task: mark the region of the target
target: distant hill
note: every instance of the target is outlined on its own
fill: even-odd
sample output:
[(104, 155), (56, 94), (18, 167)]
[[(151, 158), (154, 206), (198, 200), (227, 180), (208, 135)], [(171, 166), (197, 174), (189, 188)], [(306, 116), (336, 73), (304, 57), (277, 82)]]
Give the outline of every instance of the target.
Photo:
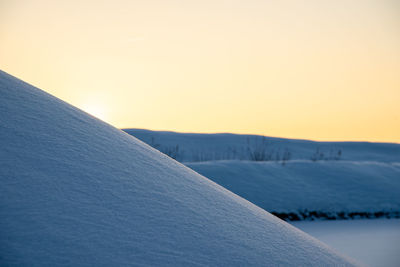
[(320, 142), (305, 140), (289, 139), (270, 137), (255, 135), (244, 135), (224, 133), (213, 134), (182, 133), (163, 131), (155, 131), (140, 129), (124, 129), (124, 131), (168, 155), (181, 162), (191, 162), (238, 159), (238, 160), (281, 161), (289, 152), (289, 160), (301, 159), (318, 161), (323, 160), (375, 161), (376, 162), (400, 162), (400, 144), (392, 143), (348, 142)]
[(251, 135), (219, 134), (193, 134), (169, 132), (160, 132), (136, 129), (124, 130), (181, 162), (194, 170), (266, 210), (285, 220), (342, 219), (395, 217), (400, 218), (400, 145), (387, 143), (349, 142), (320, 142), (275, 138)]

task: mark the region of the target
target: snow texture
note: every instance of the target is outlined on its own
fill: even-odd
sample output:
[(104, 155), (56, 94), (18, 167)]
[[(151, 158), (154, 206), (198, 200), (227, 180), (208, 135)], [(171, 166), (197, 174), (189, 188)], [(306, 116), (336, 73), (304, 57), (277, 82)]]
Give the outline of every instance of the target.
[(319, 142), (266, 137), (253, 135), (181, 133), (135, 129), (126, 129), (125, 131), (174, 158), (201, 174), (264, 209), (286, 220), (321, 219), (348, 219), (359, 218), (400, 217), (400, 156), (400, 144), (357, 142)]
[(353, 265), (353, 262), (317, 240), (284, 222), (127, 134), (87, 114), (68, 104), (5, 73), (0, 71), (0, 265), (5, 266), (160, 266), (196, 266), (200, 265), (227, 266), (302, 266)]
[(376, 162), (330, 161), (315, 162), (300, 160), (288, 161), (285, 165), (274, 162), (228, 161), (218, 161), (187, 163), (187, 166), (251, 202), (268, 211), (279, 213), (295, 213), (301, 218), (302, 214), (309, 219), (313, 217), (312, 212), (324, 214), (321, 218), (337, 219), (341, 215), (343, 220), (350, 216), (359, 217), (366, 213), (366, 217), (393, 216), (398, 216), (400, 209), (400, 164)]

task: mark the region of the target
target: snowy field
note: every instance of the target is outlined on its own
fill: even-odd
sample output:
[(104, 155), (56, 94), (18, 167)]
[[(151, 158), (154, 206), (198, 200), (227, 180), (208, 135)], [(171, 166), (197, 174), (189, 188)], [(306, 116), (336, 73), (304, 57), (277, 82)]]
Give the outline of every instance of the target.
[(303, 160), (295, 160), (287, 162), (284, 166), (275, 162), (259, 162), (230, 160), (232, 161), (215, 161), (186, 163), (187, 166), (264, 209), (275, 214), (284, 219), (291, 220), (314, 219), (342, 219), (388, 217), (398, 217), (400, 209), (400, 164), (373, 162), (333, 161), (312, 162)]
[(312, 221), (292, 222), (291, 224), (336, 249), (340, 252), (349, 256), (361, 262), (373, 267), (396, 267), (400, 266), (400, 219), (376, 219), (374, 220), (359, 220), (337, 221)]
[(357, 142), (316, 142), (304, 140), (296, 140), (248, 135), (222, 134), (193, 134), (169, 132), (160, 132), (137, 129), (124, 130), (199, 173), (251, 202), (285, 220), (342, 219), (373, 218), (400, 218), (400, 153), (400, 144)]
[(317, 142), (313, 141), (260, 136), (258, 135), (245, 135), (224, 133), (216, 134), (181, 133), (165, 131), (153, 131), (141, 129), (123, 129), (128, 133), (177, 160), (181, 162), (191, 162), (223, 160), (242, 160), (275, 161), (281, 162), (285, 158), (289, 160), (337, 161), (335, 160), (390, 162), (400, 162), (400, 144), (388, 143), (356, 142)]

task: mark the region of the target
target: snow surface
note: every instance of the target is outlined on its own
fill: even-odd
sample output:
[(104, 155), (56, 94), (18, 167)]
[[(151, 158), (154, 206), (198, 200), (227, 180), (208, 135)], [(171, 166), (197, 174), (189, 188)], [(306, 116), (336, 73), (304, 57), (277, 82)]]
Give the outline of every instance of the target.
[(400, 212), (400, 164), (376, 162), (332, 161), (322, 161), (316, 162), (295, 160), (288, 162), (284, 165), (273, 162), (227, 161), (218, 161), (186, 163), (192, 169), (264, 209), (271, 212), (283, 212), (316, 211), (328, 213), (375, 212)]
[(395, 267), (400, 265), (400, 219), (378, 219), (376, 220), (333, 221), (311, 221), (293, 222), (292, 224), (297, 227), (340, 251), (372, 267)]
[(265, 149), (266, 154), (271, 155), (274, 160), (278, 155), (281, 159), (286, 149), (291, 155), (291, 159), (311, 159), (318, 149), (323, 155), (323, 159), (331, 159), (337, 157), (337, 153), (341, 151), (340, 160), (361, 161), (392, 162), (400, 162), (400, 144), (390, 143), (348, 142), (318, 142), (306, 140), (302, 140), (278, 138), (253, 135), (244, 135), (223, 133), (217, 134), (182, 133), (163, 131), (155, 131), (140, 129), (123, 129), (128, 133), (163, 152), (173, 150), (178, 146), (177, 160), (183, 162), (225, 160), (230, 160), (234, 159), (243, 160), (249, 160), (249, 150)]
[(322, 243), (200, 175), (127, 134), (1, 71), (0, 74), (0, 265), (15, 266), (86, 266), (171, 265), (175, 266), (202, 265), (227, 266), (275, 266), (284, 265), (303, 266), (350, 265), (355, 263)]
[[(312, 219), (319, 218), (332, 219), (390, 217), (400, 217), (400, 155), (400, 144), (357, 142), (319, 142), (248, 135), (224, 134), (201, 134), (154, 131), (138, 129), (126, 129), (125, 131), (181, 162), (192, 169), (262, 208), (275, 214), (285, 220)], [(256, 153), (263, 160), (254, 162)], [(281, 161), (286, 153), (286, 162)]]

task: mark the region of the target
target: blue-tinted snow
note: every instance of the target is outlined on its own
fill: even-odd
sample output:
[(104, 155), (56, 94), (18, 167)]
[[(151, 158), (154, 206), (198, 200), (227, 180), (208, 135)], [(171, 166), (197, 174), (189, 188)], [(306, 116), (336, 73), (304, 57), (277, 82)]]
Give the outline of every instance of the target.
[(167, 266), (211, 265), (216, 266), (270, 266), (285, 265), (304, 266), (351, 265), (348, 260), (317, 240), (274, 217), (260, 208), (241, 198), (123, 132), (45, 93), (0, 71), (0, 265), (15, 266), (128, 266), (132, 265)]
[(324, 160), (336, 160), (391, 162), (400, 162), (400, 144), (392, 143), (350, 142), (318, 142), (306, 140), (301, 140), (259, 136), (255, 135), (245, 135), (224, 133), (216, 134), (182, 133), (163, 131), (155, 131), (140, 129), (125, 129), (123, 130), (148, 144), (156, 147), (163, 152), (174, 149), (178, 145), (177, 160), (183, 162), (213, 161), (218, 160), (249, 160), (249, 151), (265, 150), (266, 157), (271, 156), (274, 161), (278, 155), (281, 160), (286, 150), (290, 153), (290, 159), (311, 160), (315, 155), (318, 150)]
[[(254, 135), (181, 133), (138, 129), (126, 129), (125, 131), (182, 162), (189, 167), (235, 193), (270, 212), (280, 213), (281, 218), (290, 218), (287, 214), (292, 213), (295, 219), (329, 218), (331, 219), (369, 217), (398, 217), (400, 213), (400, 144), (359, 142), (319, 142), (258, 136)], [(254, 161), (254, 156), (258, 156), (260, 161)], [(286, 154), (287, 159), (283, 161)]]
[(332, 161), (322, 161), (314, 162), (302, 160), (288, 161), (285, 165), (274, 162), (228, 161), (218, 161), (187, 163), (189, 167), (235, 193), (268, 211), (281, 212), (317, 211), (327, 213), (336, 213), (345, 212), (347, 217), (348, 213), (362, 212), (384, 212), (388, 213), (400, 211), (400, 164), (376, 162)]

